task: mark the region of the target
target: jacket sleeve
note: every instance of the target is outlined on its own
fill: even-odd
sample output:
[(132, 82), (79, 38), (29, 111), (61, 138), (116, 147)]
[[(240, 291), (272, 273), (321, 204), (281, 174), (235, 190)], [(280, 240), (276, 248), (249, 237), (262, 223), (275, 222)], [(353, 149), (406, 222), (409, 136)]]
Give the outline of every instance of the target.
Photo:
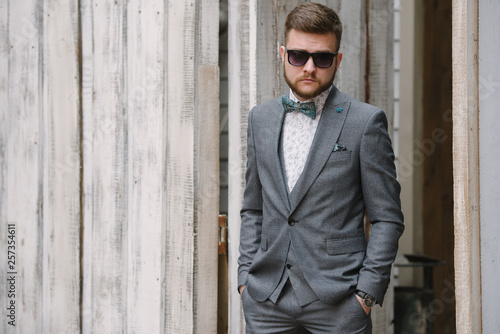
[(378, 110), (371, 116), (366, 125), (360, 147), (360, 163), (362, 190), (367, 214), (371, 224), (371, 232), (364, 262), (359, 274), (357, 289), (368, 293), (376, 298), (377, 301), (381, 306), (390, 281), (391, 266), (395, 259), (398, 247), (398, 241), (404, 229), (400, 198), (400, 185), (396, 178), (396, 171), (394, 161), (394, 155), (387, 129), (387, 120), (383, 111)]
[(253, 133), (253, 126), (252, 121), (253, 109), (249, 115), (247, 138), (247, 167), (245, 176), (246, 180), (246, 184), (241, 212), (240, 246), (239, 247), (240, 255), (238, 259), (238, 286), (247, 285), (248, 276), (248, 272), (254, 257), (260, 245), (261, 240), (262, 222), (262, 188), (258, 173), (255, 140)]

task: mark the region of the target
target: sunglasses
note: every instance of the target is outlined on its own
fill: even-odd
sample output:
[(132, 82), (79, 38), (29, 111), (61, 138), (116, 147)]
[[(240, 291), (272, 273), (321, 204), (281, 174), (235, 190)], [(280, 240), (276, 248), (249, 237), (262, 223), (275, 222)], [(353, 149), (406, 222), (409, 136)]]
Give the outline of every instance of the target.
[(306, 64), (311, 56), (316, 67), (321, 68), (328, 68), (332, 66), (333, 60), (338, 53), (338, 51), (334, 53), (326, 52), (318, 52), (310, 53), (305, 51), (299, 50), (292, 50), (285, 48), (285, 50), (288, 54), (288, 62), (293, 66), (302, 66)]

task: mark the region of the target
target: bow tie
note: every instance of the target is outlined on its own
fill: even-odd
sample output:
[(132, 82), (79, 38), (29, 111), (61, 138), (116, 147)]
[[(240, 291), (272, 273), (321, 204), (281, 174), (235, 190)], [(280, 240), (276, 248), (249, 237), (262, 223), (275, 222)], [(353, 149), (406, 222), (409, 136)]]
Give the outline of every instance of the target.
[(315, 103), (313, 102), (301, 103), (297, 103), (292, 100), (288, 97), (287, 96), (283, 96), (282, 101), (283, 106), (286, 112), (292, 112), (296, 110), (297, 110), (307, 116), (314, 120), (316, 116), (316, 110)]

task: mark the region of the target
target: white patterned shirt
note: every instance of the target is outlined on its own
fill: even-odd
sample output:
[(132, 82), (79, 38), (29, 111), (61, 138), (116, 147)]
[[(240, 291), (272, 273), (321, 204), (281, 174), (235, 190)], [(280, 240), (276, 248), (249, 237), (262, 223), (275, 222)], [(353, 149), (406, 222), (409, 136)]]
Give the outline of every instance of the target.
[(305, 101), (299, 101), (290, 89), (289, 98), (295, 102), (314, 102), (316, 107), (316, 116), (314, 120), (298, 111), (290, 112), (286, 113), (283, 126), (283, 153), (288, 189), (291, 193), (304, 168), (315, 134), (322, 112), (325, 103), (331, 88), (331, 87), (318, 96), (312, 99)]

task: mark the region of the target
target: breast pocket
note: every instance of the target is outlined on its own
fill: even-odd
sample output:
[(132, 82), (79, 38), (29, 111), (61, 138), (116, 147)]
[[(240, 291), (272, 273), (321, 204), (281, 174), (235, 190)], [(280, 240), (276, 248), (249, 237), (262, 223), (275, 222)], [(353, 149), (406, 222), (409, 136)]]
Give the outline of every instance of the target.
[(352, 151), (334, 151), (336, 152), (332, 152), (329, 158), (328, 162), (334, 162), (348, 159), (351, 157)]

